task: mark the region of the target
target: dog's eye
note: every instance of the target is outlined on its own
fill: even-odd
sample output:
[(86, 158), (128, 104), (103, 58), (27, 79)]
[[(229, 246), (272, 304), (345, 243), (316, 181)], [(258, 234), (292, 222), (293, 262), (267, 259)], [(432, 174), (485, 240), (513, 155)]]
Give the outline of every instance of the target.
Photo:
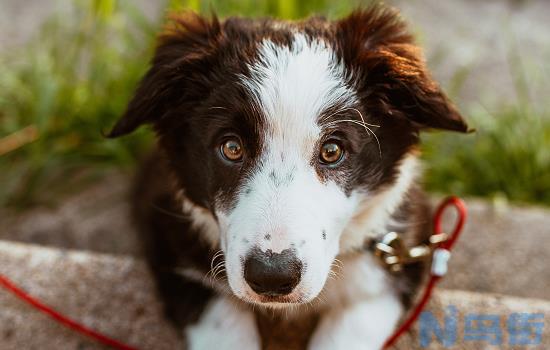
[(220, 152), (223, 158), (229, 161), (233, 162), (237, 162), (241, 160), (243, 156), (243, 148), (240, 139), (237, 137), (233, 136), (228, 138), (221, 144), (220, 148)]
[(341, 145), (338, 141), (334, 140), (329, 140), (322, 145), (321, 148), (319, 158), (320, 156), (320, 162), (327, 165), (333, 165), (338, 163), (343, 157), (344, 151)]

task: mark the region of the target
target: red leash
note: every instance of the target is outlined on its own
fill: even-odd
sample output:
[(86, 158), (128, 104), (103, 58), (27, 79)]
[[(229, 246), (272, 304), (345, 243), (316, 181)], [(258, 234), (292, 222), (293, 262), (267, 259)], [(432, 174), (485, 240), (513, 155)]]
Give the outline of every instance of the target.
[[(419, 316), (430, 298), (434, 288), (437, 283), (446, 272), (446, 264), (450, 255), (450, 251), (456, 240), (460, 234), (466, 219), (467, 212), (466, 207), (463, 201), (456, 197), (450, 197), (443, 202), (438, 208), (434, 217), (434, 233), (441, 233), (441, 222), (443, 213), (448, 207), (452, 206), (457, 210), (458, 218), (454, 231), (448, 240), (444, 242), (435, 250), (434, 254), (430, 279), (420, 301), (409, 317), (391, 337), (386, 342), (384, 346), (385, 349), (393, 345), (398, 338), (403, 334), (407, 332)], [(127, 345), (87, 327), (58, 312), (34, 298), (18, 287), (7, 278), (0, 274), (0, 284), (20, 299), (28, 303), (38, 310), (46, 314), (61, 324), (103, 344), (119, 350), (137, 350), (137, 348)]]
[(447, 270), (447, 263), (450, 256), (450, 252), (461, 232), (465, 223), (467, 215), (467, 209), (465, 203), (457, 197), (451, 196), (439, 205), (434, 216), (433, 226), (435, 234), (442, 233), (441, 223), (443, 214), (446, 209), (452, 206), (456, 209), (458, 216), (456, 224), (454, 229), (448, 240), (445, 241), (438, 246), (434, 252), (429, 281), (419, 302), (408, 318), (405, 321), (384, 344), (384, 350), (390, 347), (396, 342), (398, 338), (409, 330), (420, 315), (430, 298), (436, 285), (445, 274)]
[(58, 312), (34, 298), (14, 284), (4, 276), (0, 274), (0, 284), (20, 299), (31, 305), (38, 310), (46, 314), (61, 324), (103, 344), (119, 350), (138, 350), (135, 348), (125, 344), (91, 329), (69, 318)]

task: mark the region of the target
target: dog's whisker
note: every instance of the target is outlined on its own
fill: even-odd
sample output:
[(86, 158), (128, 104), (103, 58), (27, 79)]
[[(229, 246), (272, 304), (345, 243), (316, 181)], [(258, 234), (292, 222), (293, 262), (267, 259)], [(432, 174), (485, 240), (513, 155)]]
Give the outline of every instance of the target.
[(225, 262), (226, 261), (222, 260), (220, 261), (215, 265), (214, 270), (216, 270), (224, 266), (225, 266)]
[(213, 259), (214, 259), (224, 254), (223, 251), (224, 250), (219, 249), (219, 251), (218, 249), (214, 255), (213, 254)]
[(224, 254), (222, 250), (221, 249), (217, 251), (212, 258), (210, 266), (212, 270), (213, 266), (214, 267), (215, 260), (219, 258), (219, 257), (223, 257), (223, 253)]
[(351, 108), (351, 110), (354, 110), (360, 117), (366, 130), (369, 130), (375, 138), (378, 145), (379, 150), (380, 158), (382, 158), (382, 154), (381, 147), (379, 140), (377, 136), (372, 129), (371, 129), (366, 125), (373, 126), (371, 125), (366, 123), (364, 118), (361, 112), (358, 110), (354, 108)]
[(214, 264), (214, 261), (220, 257), (223, 257), (223, 252), (221, 249), (217, 251), (212, 258), (212, 264)]
[(328, 123), (326, 125), (332, 126), (339, 123), (346, 122), (350, 122), (355, 123), (362, 126), (369, 126), (379, 128), (382, 126), (374, 124), (366, 123), (366, 122), (353, 119), (338, 119), (340, 120), (335, 120)]
[(363, 127), (368, 132), (366, 133), (372, 134), (376, 141), (378, 146), (380, 157), (382, 157), (382, 154), (380, 142), (377, 135), (376, 135), (372, 129), (370, 129), (369, 125), (375, 127), (381, 127), (377, 125), (372, 125), (367, 123), (355, 120), (337, 120), (339, 121), (334, 121), (327, 124), (328, 125), (332, 125), (343, 122), (347, 122), (359, 125)]
[(358, 109), (354, 108), (350, 108), (350, 110), (352, 110), (356, 112), (360, 117), (364, 125), (366, 125), (376, 127), (380, 127), (380, 125), (371, 124), (367, 123), (366, 122), (362, 114)]
[(325, 125), (329, 126), (333, 126), (340, 123), (347, 122), (354, 123), (361, 126), (365, 126), (380, 127), (379, 125), (370, 124), (362, 122), (362, 121), (351, 119), (343, 119), (341, 120), (337, 120), (330, 122)]
[(214, 267), (213, 271), (216, 272), (220, 269), (225, 267), (225, 263), (226, 262), (222, 261), (220, 262)]
[(345, 108), (340, 109), (335, 112), (334, 112), (331, 114), (323, 118), (323, 120), (327, 120), (336, 115), (340, 113), (344, 112), (350, 108), (343, 107)]
[[(218, 270), (214, 276), (213, 277), (214, 280), (217, 280), (218, 275), (221, 273), (225, 272), (226, 270), (225, 268), (221, 268), (223, 269)], [(220, 279), (219, 281), (221, 281)]]
[(217, 273), (219, 269), (223, 268), (225, 266), (225, 262), (224, 260), (220, 261), (220, 262), (210, 269), (206, 276), (211, 276), (211, 278), (214, 278), (215, 274)]
[(188, 220), (188, 217), (185, 216), (179, 213), (172, 212), (166, 209), (159, 206), (153, 202), (151, 202), (151, 206), (155, 209), (165, 214), (181, 220)]
[(375, 127), (379, 128), (381, 126), (379, 125), (367, 123), (364, 117), (360, 111), (357, 108), (350, 107), (343, 109), (334, 113), (330, 115), (325, 119), (327, 119), (339, 113), (349, 110), (356, 112), (361, 119), (361, 121), (350, 119), (345, 119), (335, 120), (327, 123), (328, 126), (332, 126), (339, 123), (344, 122), (348, 122), (356, 124), (361, 126), (370, 134), (374, 137), (377, 143), (379, 151), (380, 159), (382, 156), (381, 146), (378, 137), (375, 133), (370, 127)]
[(366, 123), (360, 111), (357, 109), (353, 107), (345, 107), (343, 108), (338, 110), (327, 116), (323, 118), (323, 120), (327, 120), (336, 115), (344, 112), (349, 110), (353, 110), (354, 112), (358, 113), (365, 124), (370, 126), (377, 127), (381, 127), (378, 125)]
[(225, 271), (226, 270), (222, 267), (221, 267), (217, 269), (210, 274), (210, 278), (213, 280), (217, 280), (216, 279), (221, 272)]

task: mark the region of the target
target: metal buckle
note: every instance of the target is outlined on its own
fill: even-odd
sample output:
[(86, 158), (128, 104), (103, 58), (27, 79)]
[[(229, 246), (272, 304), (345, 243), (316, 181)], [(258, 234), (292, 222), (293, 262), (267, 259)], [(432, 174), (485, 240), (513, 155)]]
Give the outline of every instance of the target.
[(399, 234), (395, 232), (389, 232), (383, 236), (381, 240), (376, 243), (374, 247), (374, 254), (389, 271), (393, 273), (397, 273), (401, 271), (405, 265), (422, 261), (426, 261), (431, 259), (433, 252), (438, 246), (449, 238), (447, 234), (443, 233), (433, 234), (429, 239), (429, 244), (423, 244), (413, 247), (407, 248)]

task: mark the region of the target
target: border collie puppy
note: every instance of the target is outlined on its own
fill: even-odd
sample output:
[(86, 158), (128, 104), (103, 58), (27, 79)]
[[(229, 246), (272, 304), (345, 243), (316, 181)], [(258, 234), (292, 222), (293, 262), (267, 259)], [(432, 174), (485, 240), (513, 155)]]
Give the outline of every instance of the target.
[(429, 75), (418, 47), (396, 11), (377, 5), (336, 21), (315, 17), (296, 22), (268, 19), (229, 18), (222, 21), (189, 13), (175, 14), (159, 42), (151, 65), (124, 114), (107, 136), (116, 137), (127, 134), (143, 124), (153, 125), (160, 149), (145, 163), (135, 188), (135, 217), (168, 315), (180, 329), (189, 349), (380, 349), (406, 312), (427, 271), (424, 262), (406, 266), (400, 273), (389, 273), (376, 260), (368, 246), (381, 235), (396, 230), (410, 246), (425, 242), (430, 233), (430, 209), (417, 185), (419, 132), (428, 128), (467, 132), (466, 123)]

